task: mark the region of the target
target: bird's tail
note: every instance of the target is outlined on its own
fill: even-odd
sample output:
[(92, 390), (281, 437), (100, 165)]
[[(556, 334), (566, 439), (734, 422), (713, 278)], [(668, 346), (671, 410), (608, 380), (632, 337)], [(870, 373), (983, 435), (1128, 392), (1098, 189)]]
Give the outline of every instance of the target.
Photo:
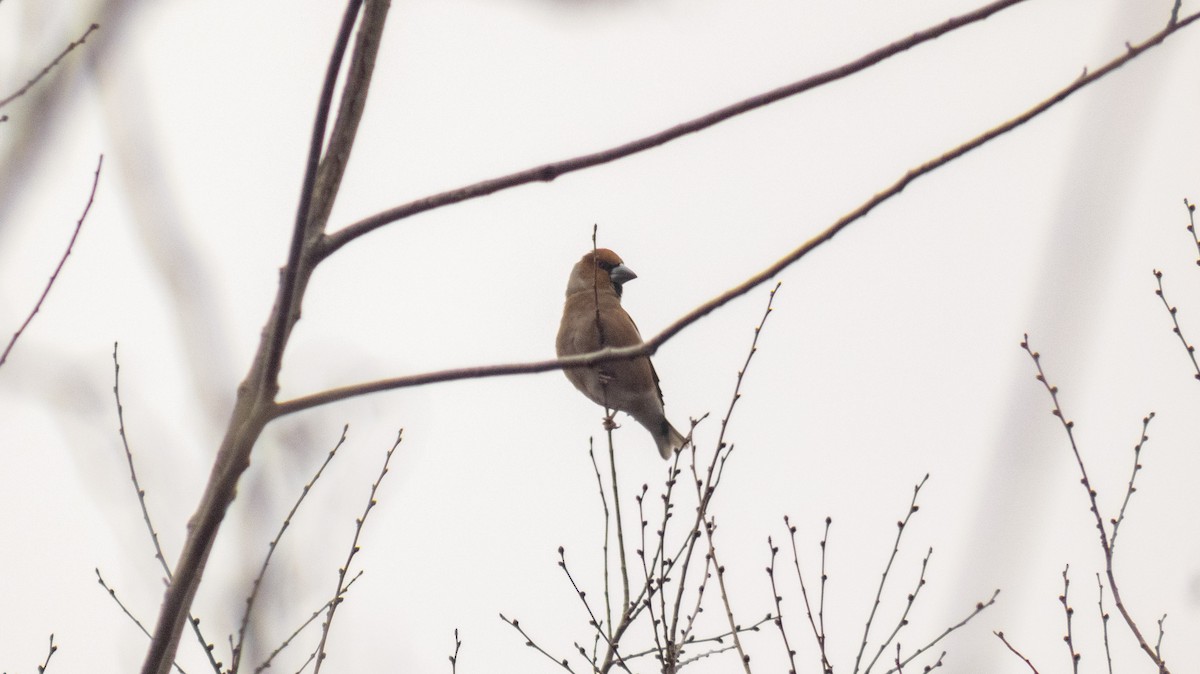
[(673, 454), (684, 447), (687, 443), (687, 439), (668, 422), (664, 420), (665, 432), (654, 435), (657, 443), (659, 452), (663, 459), (670, 459)]

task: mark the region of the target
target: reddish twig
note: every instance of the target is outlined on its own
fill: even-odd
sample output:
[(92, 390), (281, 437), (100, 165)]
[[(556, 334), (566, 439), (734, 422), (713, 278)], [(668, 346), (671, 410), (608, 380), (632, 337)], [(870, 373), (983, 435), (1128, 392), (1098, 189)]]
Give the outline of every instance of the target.
[(1010, 651), (1026, 663), (1026, 664), (1034, 674), (1039, 674), (1039, 672), (1029, 659), (1027, 658), (1014, 647), (1006, 638), (1002, 631), (995, 631), (994, 633)]
[(0, 366), (3, 365), (17, 341), (38, 312), (56, 280), (72, 250), (78, 236), (95, 198), (104, 156), (100, 155), (94, 175), (93, 183), (83, 212), (78, 220), (72, 235), (63, 254), (35, 305), (22, 324), (13, 335), (0, 357)]

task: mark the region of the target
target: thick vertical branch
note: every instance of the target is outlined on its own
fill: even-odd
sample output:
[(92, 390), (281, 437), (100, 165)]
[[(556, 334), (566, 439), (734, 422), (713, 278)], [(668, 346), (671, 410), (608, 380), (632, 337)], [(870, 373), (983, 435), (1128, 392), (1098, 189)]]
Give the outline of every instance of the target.
[(322, 155), (322, 145), (338, 72), (363, 0), (350, 0), (328, 69), (314, 128), (312, 146), (287, 264), (282, 273), (277, 298), (249, 373), (238, 389), (236, 404), (199, 506), (189, 522), (187, 539), (175, 569), (173, 581), (166, 591), (154, 635), (143, 666), (142, 674), (167, 674), (174, 658), (183, 626), (201, 580), (206, 563), (226, 511), (235, 498), (237, 481), (249, 465), (250, 453), (266, 424), (276, 415), (277, 380), (287, 339), (299, 317), (304, 292), (314, 267), (311, 251), (322, 235), (354, 141), (389, 6), (388, 0), (367, 0), (351, 60), (334, 129)]

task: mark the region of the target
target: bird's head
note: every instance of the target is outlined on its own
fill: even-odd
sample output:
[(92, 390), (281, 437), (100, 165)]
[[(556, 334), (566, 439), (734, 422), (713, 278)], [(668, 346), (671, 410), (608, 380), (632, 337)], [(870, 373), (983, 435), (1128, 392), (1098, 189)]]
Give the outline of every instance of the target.
[(594, 288), (604, 289), (607, 284), (620, 298), (624, 283), (637, 278), (636, 274), (624, 264), (621, 258), (612, 250), (603, 248), (587, 252), (576, 265), (567, 289), (567, 295), (581, 291), (590, 291)]

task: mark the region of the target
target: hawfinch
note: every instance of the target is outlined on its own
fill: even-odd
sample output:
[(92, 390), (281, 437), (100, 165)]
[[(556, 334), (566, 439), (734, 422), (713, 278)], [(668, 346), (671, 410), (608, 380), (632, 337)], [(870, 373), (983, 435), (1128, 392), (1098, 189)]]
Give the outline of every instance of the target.
[[(557, 355), (562, 357), (595, 352), (607, 347), (627, 347), (642, 344), (642, 339), (636, 325), (621, 305), (622, 285), (637, 277), (612, 250), (599, 249), (588, 253), (574, 266), (568, 282), (564, 310), (556, 342)], [(659, 379), (649, 358), (644, 356), (629, 360), (607, 362), (591, 368), (581, 367), (563, 369), (572, 384), (596, 404), (627, 413), (648, 430), (654, 438), (661, 456), (666, 459), (685, 445), (685, 438), (666, 420)]]

